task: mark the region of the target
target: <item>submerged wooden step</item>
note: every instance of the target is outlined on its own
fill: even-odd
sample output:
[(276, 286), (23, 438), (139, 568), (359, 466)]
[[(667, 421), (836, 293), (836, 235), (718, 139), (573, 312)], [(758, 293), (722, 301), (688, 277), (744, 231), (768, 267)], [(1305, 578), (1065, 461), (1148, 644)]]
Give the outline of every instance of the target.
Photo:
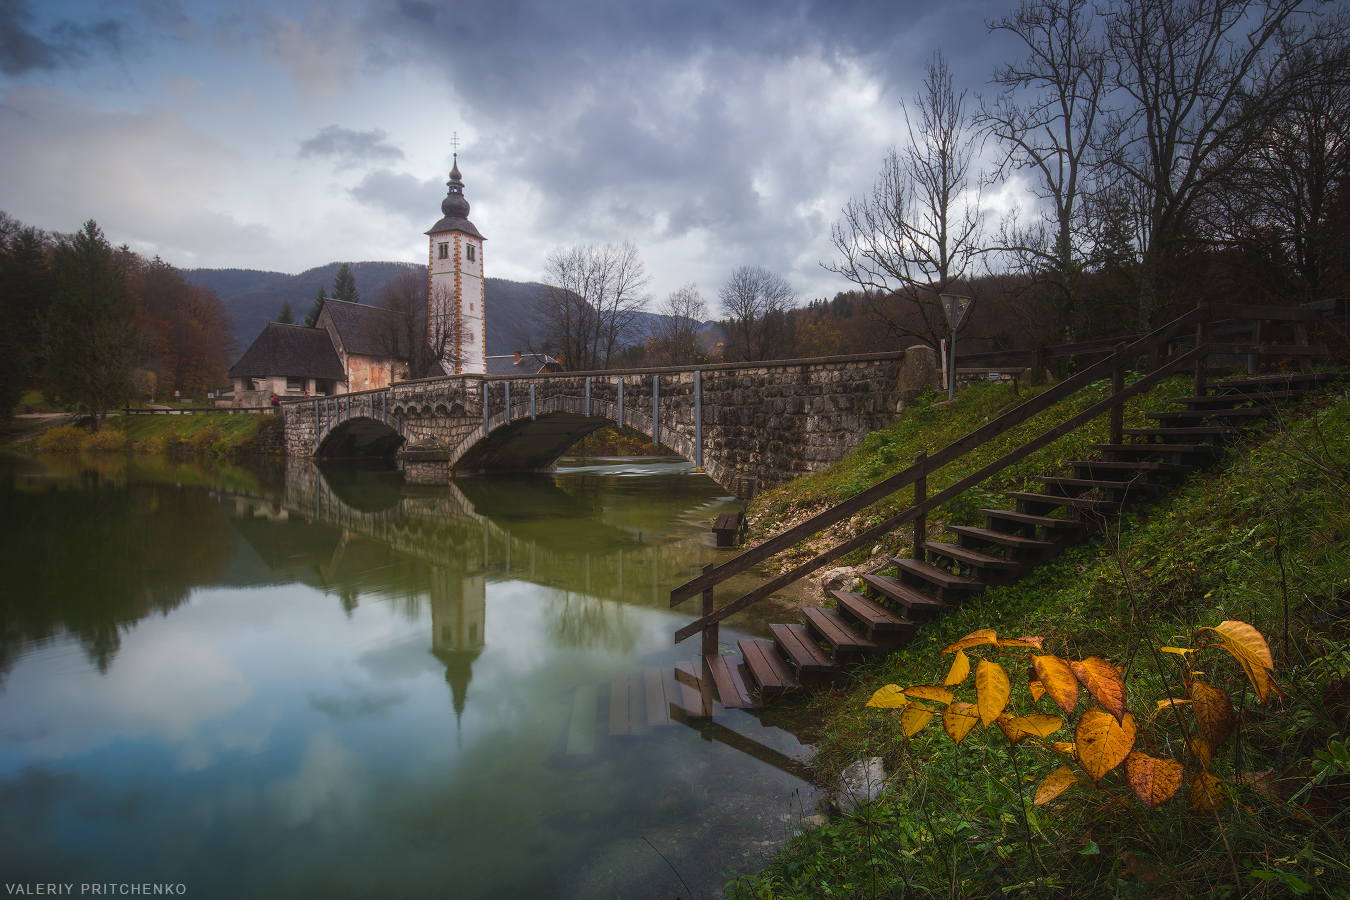
[(719, 698), (725, 709), (757, 708), (763, 705), (752, 693), (744, 682), (739, 670), (739, 659), (730, 658), (717, 654), (703, 657), (704, 671), (710, 673)]
[(599, 686), (594, 684), (581, 684), (575, 688), (565, 753), (570, 756), (586, 755), (594, 751), (598, 708)]
[(804, 608), (802, 612), (809, 630), (813, 632), (830, 645), (835, 655), (836, 661), (840, 661), (840, 657), (852, 654), (875, 654), (879, 648), (876, 643), (855, 633), (836, 611), (818, 608)]
[(642, 673), (625, 673), (613, 676), (611, 683), (609, 730), (610, 736), (633, 736), (646, 733), (647, 727), (645, 679)]
[(948, 608), (949, 604), (911, 588), (890, 577), (878, 575), (862, 575), (862, 580), (875, 591), (898, 604), (909, 614), (938, 613)]
[(761, 694), (765, 696), (783, 694), (797, 690), (802, 686), (772, 642), (758, 639), (743, 639), (737, 642), (748, 669)]
[(705, 719), (719, 713), (713, 703), (713, 691), (710, 678), (706, 684), (701, 675), (700, 664), (698, 660), (677, 662), (674, 668), (675, 679), (679, 687), (680, 711), (687, 719)]
[(669, 702), (665, 695), (665, 685), (661, 676), (661, 670), (657, 668), (647, 668), (644, 672), (645, 692), (647, 721), (650, 726), (663, 727), (672, 724), (669, 712)]
[(815, 639), (805, 626), (788, 624), (771, 624), (770, 629), (779, 652), (793, 665), (800, 680), (806, 678), (832, 677), (840, 672), (840, 665), (820, 648)]

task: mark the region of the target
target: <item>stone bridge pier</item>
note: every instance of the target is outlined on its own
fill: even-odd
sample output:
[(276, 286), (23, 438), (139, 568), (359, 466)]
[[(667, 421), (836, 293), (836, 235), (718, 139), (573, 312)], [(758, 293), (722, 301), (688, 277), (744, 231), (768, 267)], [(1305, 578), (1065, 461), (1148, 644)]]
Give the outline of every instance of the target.
[(443, 481), (454, 475), (490, 472), (547, 471), (577, 440), (610, 424), (632, 427), (691, 461), (730, 492), (746, 498), (832, 464), (856, 448), (868, 432), (887, 426), (908, 403), (938, 381), (935, 354), (918, 346), (901, 352), (818, 359), (507, 377), (459, 376), (396, 383), (381, 390), (283, 404), (287, 452), (296, 456), (339, 458), (399, 456), (410, 480)]

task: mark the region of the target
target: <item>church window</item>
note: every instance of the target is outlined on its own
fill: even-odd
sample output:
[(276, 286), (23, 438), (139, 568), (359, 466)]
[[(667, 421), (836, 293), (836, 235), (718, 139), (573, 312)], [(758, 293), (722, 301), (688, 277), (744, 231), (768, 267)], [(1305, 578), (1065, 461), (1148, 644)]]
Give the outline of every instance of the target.
[(468, 244), (466, 253), (468, 261), (474, 261), (476, 257), (475, 256), (476, 250), (475, 245)]
[(449, 255), (448, 250), (448, 243), (442, 241), (438, 246), (438, 259), (447, 259)]

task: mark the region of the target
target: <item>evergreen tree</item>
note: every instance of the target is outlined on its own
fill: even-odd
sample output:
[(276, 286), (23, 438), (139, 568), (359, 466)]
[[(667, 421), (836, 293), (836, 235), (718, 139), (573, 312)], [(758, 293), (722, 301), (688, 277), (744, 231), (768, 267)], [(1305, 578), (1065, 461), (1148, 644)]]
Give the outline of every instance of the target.
[(281, 324), (294, 324), (294, 318), (291, 306), (288, 300), (284, 300), (278, 316), (275, 321)]
[(325, 293), (324, 289), (321, 285), (317, 290), (313, 305), (310, 310), (306, 315), (304, 323), (307, 327), (312, 327), (315, 325), (325, 299)]
[(360, 303), (360, 297), (349, 263), (343, 263), (336, 276), (333, 287), (333, 299), (347, 302)]
[(0, 237), (0, 419), (9, 420), (24, 391), (45, 364), (47, 353), (47, 324), (54, 286), (50, 254), (50, 243), (45, 233), (33, 227), (22, 227), (16, 220), (6, 219), (13, 227)]
[(79, 232), (58, 239), (55, 256), (56, 287), (50, 318), (52, 346), (48, 363), (49, 391), (63, 402), (103, 418), (109, 408), (125, 403), (131, 395), (131, 375), (142, 354), (135, 322), (135, 303), (123, 270), (116, 263), (113, 250), (94, 221), (90, 219)]

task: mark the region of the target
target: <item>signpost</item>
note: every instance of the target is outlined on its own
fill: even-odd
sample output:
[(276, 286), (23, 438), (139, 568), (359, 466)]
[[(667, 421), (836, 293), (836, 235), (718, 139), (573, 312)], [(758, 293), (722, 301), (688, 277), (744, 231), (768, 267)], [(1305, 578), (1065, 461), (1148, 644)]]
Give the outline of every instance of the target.
[(957, 330), (963, 322), (966, 315), (973, 304), (972, 298), (964, 296), (951, 294), (940, 294), (940, 299), (949, 325), (951, 336), (949, 348), (950, 360), (946, 361), (948, 374), (948, 400), (954, 399), (956, 376), (956, 358)]

